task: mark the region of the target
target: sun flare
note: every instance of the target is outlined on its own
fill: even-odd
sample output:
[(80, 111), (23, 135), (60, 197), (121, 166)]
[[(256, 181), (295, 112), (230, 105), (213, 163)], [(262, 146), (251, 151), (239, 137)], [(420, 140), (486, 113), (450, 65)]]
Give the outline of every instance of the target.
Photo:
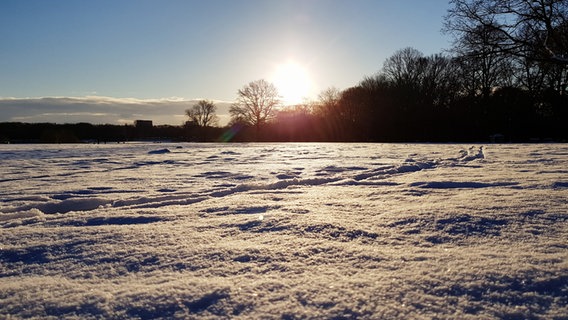
[(310, 93), (312, 85), (311, 79), (306, 69), (300, 65), (292, 61), (287, 62), (277, 66), (273, 75), (272, 81), (277, 88), (282, 100), (285, 105), (294, 105), (303, 102), (305, 98), (307, 98)]

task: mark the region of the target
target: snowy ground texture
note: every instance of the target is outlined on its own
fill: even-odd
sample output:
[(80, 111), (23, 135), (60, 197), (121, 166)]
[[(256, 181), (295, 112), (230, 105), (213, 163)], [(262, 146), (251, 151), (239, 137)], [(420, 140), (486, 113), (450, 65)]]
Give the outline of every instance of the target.
[(122, 144), (118, 145), (2, 145), (0, 149), (0, 318), (123, 318), (348, 319), (482, 319), (568, 319), (568, 144), (527, 145), (299, 144)]

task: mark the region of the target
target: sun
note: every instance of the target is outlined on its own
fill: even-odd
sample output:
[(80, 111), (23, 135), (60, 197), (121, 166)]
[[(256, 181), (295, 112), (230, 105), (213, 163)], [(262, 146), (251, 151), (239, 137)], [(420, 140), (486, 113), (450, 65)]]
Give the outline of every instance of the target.
[(306, 69), (296, 62), (288, 61), (288, 62), (281, 64), (276, 67), (272, 77), (272, 81), (278, 90), (284, 105), (295, 105), (304, 101), (308, 96), (312, 88), (312, 81)]

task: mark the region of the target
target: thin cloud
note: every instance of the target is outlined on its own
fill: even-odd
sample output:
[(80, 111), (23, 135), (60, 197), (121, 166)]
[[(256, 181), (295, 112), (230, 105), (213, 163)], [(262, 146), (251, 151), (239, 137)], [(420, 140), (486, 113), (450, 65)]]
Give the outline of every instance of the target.
[[(156, 124), (164, 124), (179, 125), (186, 121), (185, 110), (194, 105), (199, 99), (190, 100), (177, 97), (154, 99), (118, 98), (99, 96), (87, 96), (85, 97), (49, 97), (27, 98), (0, 98), (0, 122), (38, 122), (69, 123), (86, 122), (96, 124), (117, 124), (132, 123), (138, 119), (152, 120)], [(231, 102), (223, 101), (214, 101), (218, 107), (217, 113), (222, 120), (228, 119), (228, 112)], [(220, 124), (225, 124), (225, 120)]]

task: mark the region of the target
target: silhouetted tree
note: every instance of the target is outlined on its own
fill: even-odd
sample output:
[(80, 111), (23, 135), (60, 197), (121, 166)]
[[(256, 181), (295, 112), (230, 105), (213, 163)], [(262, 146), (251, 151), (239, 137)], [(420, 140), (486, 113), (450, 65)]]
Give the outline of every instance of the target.
[(475, 119), (477, 131), (494, 130), (508, 132), (513, 136), (520, 137), (521, 123), (525, 125), (525, 130), (537, 135), (565, 136), (565, 125), (559, 124), (566, 119), (566, 84), (568, 80), (568, 1), (564, 0), (450, 0), (451, 6), (446, 17), (444, 29), (455, 37), (454, 50), (457, 54), (456, 60), (460, 63), (465, 91), (482, 92), (483, 100), (475, 99), (464, 100), (462, 104), (468, 106), (470, 118)]
[(363, 91), (366, 97), (363, 101), (365, 104), (362, 108), (366, 110), (366, 115), (371, 121), (372, 130), (369, 134), (371, 139), (375, 141), (391, 141), (395, 140), (396, 131), (400, 129), (397, 124), (397, 116), (398, 106), (395, 101), (397, 100), (392, 93), (393, 89), (393, 85), (382, 72), (373, 76), (364, 78), (359, 84)]
[[(489, 28), (495, 33), (500, 34), (498, 41), (492, 44), (492, 50), (510, 54), (553, 61), (564, 64), (568, 64), (568, 58), (562, 48), (566, 49), (566, 36), (562, 35), (558, 27), (567, 22), (568, 13), (568, 1), (562, 0), (450, 0), (451, 7), (445, 20), (445, 29), (460, 38), (465, 34), (475, 33), (480, 28)], [(540, 47), (534, 47), (534, 39), (540, 39)], [(540, 56), (536, 56), (534, 50), (540, 50)]]
[(313, 114), (311, 104), (307, 103), (293, 106), (290, 106), (278, 111), (274, 120), (271, 125), (271, 135), (268, 139), (275, 141), (316, 141), (321, 140), (315, 124), (316, 122), (316, 118)]
[(320, 92), (318, 99), (314, 104), (313, 113), (319, 120), (319, 126), (320, 134), (330, 140), (334, 140), (338, 139), (339, 132), (341, 132), (340, 124), (341, 122), (340, 108), (339, 101), (341, 97), (341, 91), (335, 87), (330, 87)]
[(408, 47), (397, 51), (384, 62), (382, 72), (393, 84), (400, 86), (415, 87), (419, 82), (421, 76), (424, 71), (426, 62), (422, 53), (414, 48)]
[(459, 73), (459, 67), (455, 59), (440, 54), (437, 54), (427, 57), (425, 70), (422, 79), (421, 90), (426, 104), (431, 105), (436, 108), (448, 108), (459, 95), (462, 88), (461, 81), (461, 77)]
[(229, 111), (231, 115), (231, 123), (244, 123), (256, 127), (257, 138), (259, 138), (260, 126), (274, 118), (276, 109), (280, 104), (279, 94), (276, 88), (273, 84), (261, 79), (255, 81), (251, 82), (238, 91), (238, 97), (236, 102), (231, 106)]
[(192, 108), (185, 111), (190, 120), (195, 123), (195, 125), (202, 127), (214, 126), (218, 124), (219, 119), (216, 113), (217, 108), (213, 102), (209, 100), (201, 100), (196, 103)]
[(315, 104), (314, 111), (315, 114), (321, 116), (326, 115), (331, 112), (335, 112), (339, 101), (341, 92), (338, 88), (334, 87), (330, 87), (320, 92), (318, 96), (318, 100)]
[(342, 130), (341, 135), (341, 139), (345, 141), (365, 141), (369, 140), (371, 131), (373, 130), (373, 121), (375, 117), (374, 108), (369, 102), (370, 98), (368, 92), (362, 86), (356, 86), (343, 90), (339, 102), (339, 114), (341, 122), (341, 126)]
[(504, 52), (496, 49), (500, 44), (507, 41), (506, 36), (494, 26), (490, 24), (484, 25), (482, 24), (475, 27), (472, 27), (470, 31), (462, 34), (460, 38), (454, 43), (454, 52), (456, 52), (459, 58), (460, 68), (463, 78), (467, 80), (463, 82), (465, 92), (471, 95), (481, 95), (484, 99), (488, 98), (493, 87), (509, 85), (508, 80), (512, 80), (511, 69), (511, 57)]

